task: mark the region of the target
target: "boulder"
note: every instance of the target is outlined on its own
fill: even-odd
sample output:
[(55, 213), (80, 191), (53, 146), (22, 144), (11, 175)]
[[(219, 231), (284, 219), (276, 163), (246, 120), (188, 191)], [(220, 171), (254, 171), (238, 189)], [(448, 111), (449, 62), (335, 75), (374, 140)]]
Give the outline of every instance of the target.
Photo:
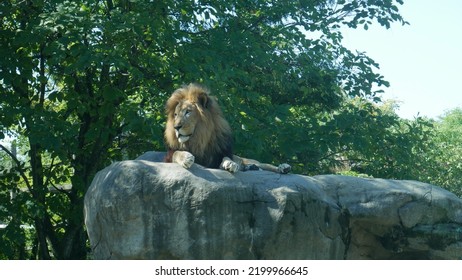
[(251, 171), (232, 174), (226, 171), (204, 168), (195, 164), (189, 169), (185, 169), (174, 163), (162, 163), (163, 153), (150, 152), (135, 160), (114, 163), (97, 174), (85, 196), (85, 220), (94, 259), (444, 259), (462, 259), (462, 200), (453, 194), (439, 187), (414, 181), (371, 179), (332, 175), (323, 175), (311, 177), (291, 174), (284, 175), (263, 171)]

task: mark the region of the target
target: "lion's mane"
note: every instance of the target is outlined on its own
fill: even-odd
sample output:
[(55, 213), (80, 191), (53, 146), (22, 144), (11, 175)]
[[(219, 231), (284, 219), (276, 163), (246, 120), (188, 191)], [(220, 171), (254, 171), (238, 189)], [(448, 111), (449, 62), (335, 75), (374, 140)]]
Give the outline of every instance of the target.
[[(167, 120), (165, 132), (165, 139), (168, 150), (166, 161), (171, 163), (171, 157), (175, 151), (187, 151), (195, 156), (195, 162), (205, 167), (212, 168), (218, 168), (224, 157), (232, 158), (233, 153), (232, 148), (233, 142), (231, 129), (228, 123), (224, 118), (221, 110), (215, 98), (211, 96), (206, 88), (196, 84), (190, 84), (176, 90), (168, 100), (166, 104), (166, 108)], [(196, 114), (198, 120), (194, 132), (189, 141), (182, 143), (179, 142), (175, 133), (174, 125), (175, 109), (182, 102), (189, 102), (194, 104), (199, 114)]]

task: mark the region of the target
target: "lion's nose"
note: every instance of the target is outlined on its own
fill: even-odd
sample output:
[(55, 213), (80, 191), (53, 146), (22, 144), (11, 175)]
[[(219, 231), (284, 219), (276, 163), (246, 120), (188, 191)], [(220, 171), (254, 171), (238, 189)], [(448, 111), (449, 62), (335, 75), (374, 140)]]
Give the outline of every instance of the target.
[(182, 125), (178, 125), (174, 126), (174, 129), (178, 131), (182, 128)]

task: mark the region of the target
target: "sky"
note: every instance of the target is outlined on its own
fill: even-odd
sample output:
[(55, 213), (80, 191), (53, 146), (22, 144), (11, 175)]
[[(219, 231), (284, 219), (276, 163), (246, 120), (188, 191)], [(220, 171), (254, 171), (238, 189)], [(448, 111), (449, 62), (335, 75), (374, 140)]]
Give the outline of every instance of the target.
[(363, 51), (381, 66), (377, 71), (390, 83), (390, 87), (384, 89), (383, 99), (391, 99), (399, 101), (400, 108), (396, 112), (403, 118), (412, 119), (417, 116), (424, 116), (437, 119), (449, 110), (462, 106), (462, 33), (462, 0), (404, 0), (404, 5), (398, 5), (401, 14), (410, 25), (393, 24), (389, 30), (376, 23), (366, 31), (361, 27), (343, 31), (343, 44), (351, 50)]

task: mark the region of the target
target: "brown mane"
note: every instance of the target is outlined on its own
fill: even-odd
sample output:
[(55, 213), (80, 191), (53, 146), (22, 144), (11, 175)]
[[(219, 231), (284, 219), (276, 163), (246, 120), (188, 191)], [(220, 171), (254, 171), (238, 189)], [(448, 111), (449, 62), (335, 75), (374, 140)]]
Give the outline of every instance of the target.
[[(232, 158), (232, 136), (231, 129), (228, 123), (224, 118), (221, 110), (215, 98), (211, 96), (206, 88), (196, 84), (190, 84), (176, 90), (168, 100), (166, 104), (166, 108), (167, 120), (165, 132), (165, 139), (168, 149), (167, 162), (171, 162), (171, 155), (176, 151), (187, 151), (194, 155), (197, 163), (209, 168), (218, 168), (223, 158), (228, 157)], [(195, 130), (190, 140), (185, 143), (180, 143), (176, 136), (174, 126), (174, 120), (175, 108), (182, 102), (189, 102), (195, 106), (199, 114)]]

